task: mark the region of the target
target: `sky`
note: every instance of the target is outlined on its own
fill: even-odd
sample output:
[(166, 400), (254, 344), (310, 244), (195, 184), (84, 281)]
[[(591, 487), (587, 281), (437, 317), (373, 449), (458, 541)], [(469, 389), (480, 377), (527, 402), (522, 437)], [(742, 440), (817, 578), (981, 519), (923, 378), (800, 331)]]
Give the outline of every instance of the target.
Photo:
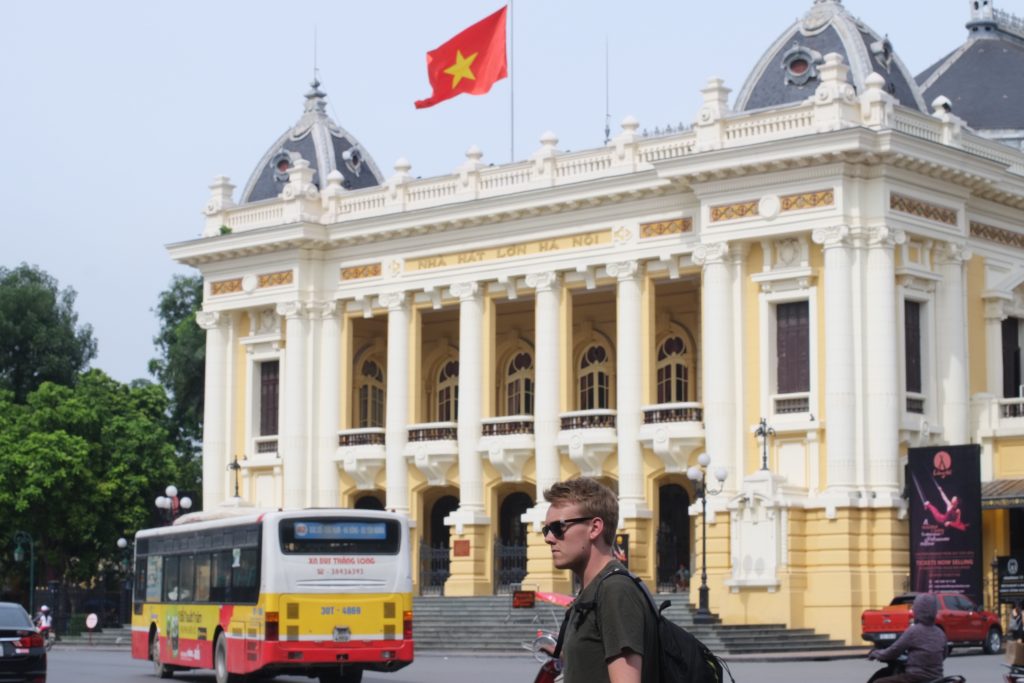
[[(298, 120), (316, 63), (332, 117), (355, 137), (388, 177), (399, 156), (410, 160), (414, 177), (451, 174), (472, 144), (482, 148), (485, 162), (498, 164), (530, 156), (547, 130), (558, 135), (560, 149), (574, 151), (603, 145), (607, 94), (613, 136), (626, 115), (636, 116), (643, 129), (693, 123), (701, 102), (700, 88), (712, 77), (722, 77), (735, 95), (760, 56), (787, 27), (810, 8), (814, 0), (631, 0), (513, 0), (511, 19), (511, 78), (497, 83), (487, 96), (464, 96), (418, 111), (412, 102), (430, 95), (424, 54), (502, 6), (501, 0), (410, 0), (271, 2), (261, 0), (77, 1), (9, 2), (0, 8), (0, 123), (7, 162), (0, 174), (0, 266), (37, 265), (77, 292), (79, 321), (93, 326), (99, 352), (92, 364), (122, 382), (145, 377), (159, 323), (153, 310), (173, 274), (193, 272), (169, 259), (165, 245), (197, 238), (203, 227), (202, 209), (213, 177), (227, 174), (237, 186), (235, 200), (257, 163), (276, 138)], [(849, 11), (890, 40), (901, 58), (915, 75), (963, 42), (970, 9), (966, 0), (844, 0)], [(996, 0), (996, 8), (1024, 16), (1024, 0)]]

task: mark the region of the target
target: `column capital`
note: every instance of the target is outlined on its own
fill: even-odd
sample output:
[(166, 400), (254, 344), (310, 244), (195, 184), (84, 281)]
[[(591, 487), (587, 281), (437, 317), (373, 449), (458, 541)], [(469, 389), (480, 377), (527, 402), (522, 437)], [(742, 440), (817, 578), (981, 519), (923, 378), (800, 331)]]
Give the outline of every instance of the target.
[(196, 322), (203, 330), (211, 330), (226, 325), (228, 316), (221, 312), (213, 311), (198, 311), (196, 314)]
[(480, 295), (481, 289), (478, 282), (459, 282), (451, 284), (449, 289), (452, 295), (457, 298), (462, 302), (474, 300)]
[(812, 239), (814, 243), (822, 245), (824, 249), (828, 249), (849, 246), (850, 228), (845, 225), (836, 225), (827, 227), (814, 229), (812, 233)]
[(390, 292), (380, 294), (377, 299), (378, 305), (385, 308), (390, 312), (396, 312), (406, 309), (408, 305), (408, 296), (406, 292), (402, 291)]
[(696, 247), (692, 254), (692, 260), (695, 265), (704, 266), (724, 263), (729, 254), (729, 246), (727, 242), (715, 242), (713, 243), (701, 244)]
[(641, 273), (641, 265), (636, 261), (628, 261), (614, 262), (606, 265), (606, 269), (609, 275), (616, 278), (621, 282), (634, 280)]
[(287, 302), (279, 302), (276, 306), (276, 310), (277, 314), (290, 320), (295, 319), (304, 318), (309, 310), (309, 305), (301, 301), (289, 301)]
[(968, 261), (973, 257), (973, 253), (968, 249), (966, 243), (950, 242), (946, 242), (940, 249), (939, 262), (943, 264), (956, 265), (961, 265)]
[(552, 291), (557, 287), (560, 282), (560, 274), (556, 271), (545, 271), (547, 272), (533, 273), (526, 275), (525, 280), (527, 286), (538, 291)]
[(330, 320), (339, 318), (340, 309), (339, 302), (335, 301), (321, 301), (310, 303), (308, 307), (310, 312), (313, 316), (323, 320)]
[(903, 245), (906, 241), (906, 233), (902, 230), (893, 228), (886, 226), (882, 226), (867, 229), (867, 241), (869, 246), (875, 248), (883, 248), (890, 249), (897, 245)]

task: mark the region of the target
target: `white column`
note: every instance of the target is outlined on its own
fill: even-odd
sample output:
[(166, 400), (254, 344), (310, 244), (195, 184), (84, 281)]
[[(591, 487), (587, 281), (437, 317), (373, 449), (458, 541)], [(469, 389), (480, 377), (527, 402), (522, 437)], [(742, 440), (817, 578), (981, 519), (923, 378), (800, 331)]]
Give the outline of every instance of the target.
[(225, 499), (225, 472), (230, 459), (227, 450), (227, 389), (231, 383), (227, 373), (228, 369), (227, 357), (228, 353), (229, 317), (226, 313), (199, 311), (196, 316), (198, 325), (206, 331), (206, 342), (203, 445), (203, 508), (209, 510)]
[(609, 275), (617, 278), (616, 349), (616, 415), (620, 510), (622, 519), (643, 516), (648, 512), (644, 496), (643, 461), (639, 438), (642, 417), (642, 382), (643, 368), (641, 343), (643, 328), (643, 318), (641, 284), (642, 270), (636, 260), (609, 264), (607, 268)]
[(283, 467), (283, 505), (287, 510), (308, 507), (310, 497), (307, 482), (310, 445), (307, 430), (306, 382), (307, 376), (308, 306), (304, 302), (294, 301), (277, 304), (277, 313), (286, 318), (286, 344), (283, 356), (283, 391), (280, 403), (281, 425), (278, 448)]
[(968, 395), (966, 321), (966, 305), (964, 281), (964, 263), (972, 256), (963, 245), (949, 243), (939, 256), (939, 268), (942, 278), (938, 286), (936, 295), (937, 321), (937, 336), (936, 340), (939, 380), (940, 384), (939, 399), (945, 443), (962, 444), (968, 442)]
[(394, 292), (379, 296), (378, 304), (388, 309), (385, 436), (386, 442), (386, 508), (404, 514), (409, 515), (408, 488), (408, 472), (404, 452), (407, 440), (408, 416), (409, 356), (409, 334), (410, 312), (406, 292)]
[(459, 381), (457, 423), (458, 459), (460, 505), (457, 518), (465, 524), (476, 523), (484, 510), (483, 473), (482, 460), (478, 448), (481, 432), (482, 372), (483, 298), (479, 285), (473, 281), (452, 284), (451, 293), (460, 300), (459, 329)]
[(560, 455), (558, 450), (557, 439), (560, 426), (560, 408), (561, 348), (560, 311), (562, 296), (562, 287), (558, 272), (549, 272), (527, 274), (526, 285), (536, 290), (535, 310), (534, 407), (534, 442), (536, 477), (535, 507), (524, 515), (524, 521), (542, 521), (547, 509), (542, 493), (560, 479)]
[(856, 488), (856, 416), (854, 360), (851, 261), (848, 239), (849, 231), (846, 225), (814, 230), (812, 239), (823, 246), (824, 255), (825, 361), (825, 413), (827, 456), (827, 488), (831, 491), (848, 491)]
[[(734, 426), (737, 408), (736, 404), (733, 350), (733, 286), (731, 269), (727, 261), (729, 250), (726, 242), (698, 245), (693, 254), (694, 263), (703, 267), (701, 331), (702, 337), (703, 375), (702, 379), (705, 434), (705, 449), (712, 460), (712, 470), (718, 466), (728, 466), (731, 458), (737, 456)], [(746, 473), (742, 471), (730, 472), (726, 483), (736, 487)]]
[(902, 232), (883, 227), (871, 230), (866, 262), (865, 293), (865, 366), (867, 370), (866, 388), (868, 477), (868, 486), (877, 497), (898, 495), (898, 437), (899, 417), (903, 411), (899, 403), (900, 378), (897, 351), (899, 336), (896, 324), (896, 306), (902, 303), (896, 301), (894, 253), (893, 246), (906, 240)]
[(338, 448), (338, 441), (340, 401), (340, 355), (341, 321), (337, 302), (323, 302), (319, 308), (320, 340), (320, 354), (319, 369), (316, 379), (319, 384), (318, 442), (316, 476), (316, 495), (313, 504), (323, 507), (334, 507), (339, 505), (339, 471), (334, 459)]

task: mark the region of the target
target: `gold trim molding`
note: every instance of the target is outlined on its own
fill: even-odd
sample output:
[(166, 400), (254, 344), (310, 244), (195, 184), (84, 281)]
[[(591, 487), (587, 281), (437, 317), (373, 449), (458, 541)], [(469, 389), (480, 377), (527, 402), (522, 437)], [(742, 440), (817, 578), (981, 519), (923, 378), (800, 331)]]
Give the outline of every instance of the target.
[(970, 221), (970, 236), (998, 243), (1004, 245), (1024, 249), (1024, 234), (975, 221)]
[(828, 189), (818, 190), (795, 194), (785, 195), (780, 198), (782, 212), (796, 211), (829, 206), (833, 206), (835, 202), (835, 197), (834, 190), (830, 188)]
[(890, 209), (936, 222), (954, 226), (958, 225), (958, 214), (957, 210), (929, 203), (904, 195), (894, 192), (890, 192)]
[(759, 215), (759, 203), (756, 199), (737, 203), (713, 206), (710, 209), (710, 219), (713, 223), (740, 219), (745, 218), (755, 217)]
[(294, 280), (294, 274), (292, 270), (288, 270), (258, 275), (258, 288), (264, 288), (288, 285), (292, 284)]
[(505, 260), (570, 249), (592, 248), (611, 244), (613, 236), (611, 228), (554, 238), (468, 251), (453, 252), (406, 260), (404, 266), (405, 272), (414, 272), (467, 265), (486, 261)]
[(688, 217), (678, 219), (645, 223), (640, 225), (640, 239), (648, 239), (669, 235), (687, 233), (692, 231), (692, 218)]
[(242, 278), (235, 278), (231, 279), (211, 282), (210, 287), (211, 296), (217, 296), (240, 292), (242, 291)]
[(382, 271), (382, 267), (381, 263), (374, 263), (342, 268), (340, 277), (342, 281), (346, 281), (372, 278), (381, 276)]

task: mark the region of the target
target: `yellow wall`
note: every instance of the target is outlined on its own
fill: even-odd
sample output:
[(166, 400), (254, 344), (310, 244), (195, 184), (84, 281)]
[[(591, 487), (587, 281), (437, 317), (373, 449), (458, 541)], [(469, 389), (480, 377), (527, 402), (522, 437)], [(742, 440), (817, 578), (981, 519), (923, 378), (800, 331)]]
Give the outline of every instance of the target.
[(967, 299), (967, 325), (969, 368), (969, 385), (971, 395), (987, 391), (985, 320), (982, 295), (985, 290), (985, 266), (984, 257), (975, 256), (967, 262), (966, 277)]
[[(766, 333), (760, 325), (760, 287), (748, 276), (762, 271), (763, 265), (763, 249), (759, 242), (750, 246), (743, 265), (744, 270), (742, 283), (743, 353), (742, 366), (744, 393), (742, 410), (748, 424), (742, 425), (745, 436), (738, 445), (745, 451), (744, 460), (746, 471), (737, 473), (729, 473), (730, 478), (735, 477), (734, 481), (739, 482), (749, 473), (758, 470), (761, 465), (761, 448), (759, 440), (746, 427), (757, 422), (762, 415), (760, 398), (764, 390), (761, 386), (760, 361), (760, 349), (762, 334)], [(769, 467), (771, 467), (772, 455), (769, 451)]]

